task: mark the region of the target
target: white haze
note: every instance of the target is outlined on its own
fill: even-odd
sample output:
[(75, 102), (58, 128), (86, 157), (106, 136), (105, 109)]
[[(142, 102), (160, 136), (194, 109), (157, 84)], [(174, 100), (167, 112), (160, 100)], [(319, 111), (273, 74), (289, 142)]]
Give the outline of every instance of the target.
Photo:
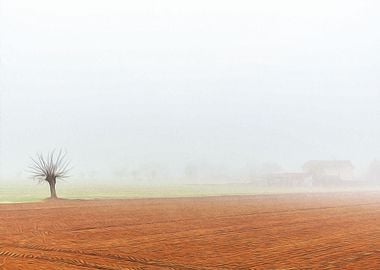
[(371, 161), (380, 156), (380, 64), (380, 2), (375, 0), (265, 1), (228, 1), (216, 0), (182, 1), (68, 0), (64, 1), (40, 0), (1, 0), (0, 30), (1, 112), (1, 181), (28, 182), (26, 172), (30, 155), (56, 148), (66, 149), (73, 164), (73, 181), (96, 181), (101, 183), (151, 181), (155, 183), (210, 182), (241, 181), (263, 162), (277, 162), (289, 170), (298, 170), (303, 162), (310, 159), (350, 159), (359, 171), (364, 171)]

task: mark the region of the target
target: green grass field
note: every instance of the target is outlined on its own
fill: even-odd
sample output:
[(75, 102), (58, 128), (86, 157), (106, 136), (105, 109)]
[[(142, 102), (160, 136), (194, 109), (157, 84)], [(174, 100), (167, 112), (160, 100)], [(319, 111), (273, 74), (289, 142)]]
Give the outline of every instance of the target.
[[(259, 189), (246, 185), (192, 185), (170, 186), (103, 186), (99, 185), (93, 186), (79, 186), (75, 185), (71, 186), (68, 184), (61, 185), (57, 184), (57, 190), (58, 196), (62, 198), (73, 199), (107, 199), (130, 198), (150, 198), (173, 197), (215, 196), (220, 195), (254, 194), (271, 192), (272, 193), (280, 191)], [(49, 197), (49, 189), (48, 185), (41, 184), (37, 185), (17, 186), (6, 186), (0, 187), (0, 203), (33, 202), (42, 200)]]
[[(375, 190), (372, 188), (362, 188), (358, 189), (346, 188), (333, 189), (299, 188), (288, 188), (284, 189), (269, 187), (259, 187), (248, 184), (236, 184), (204, 185), (152, 186), (104, 186), (100, 185), (90, 186), (85, 186), (73, 185), (69, 183), (58, 183), (57, 188), (58, 196), (62, 198), (73, 199), (119, 199), (136, 198), (193, 197), (231, 195), (244, 195), (267, 194), (312, 192), (347, 191), (352, 191), (357, 190), (362, 191)], [(32, 202), (41, 201), (49, 197), (49, 187), (45, 184), (33, 184), (22, 186), (4, 185), (0, 187), (0, 203), (9, 203)]]

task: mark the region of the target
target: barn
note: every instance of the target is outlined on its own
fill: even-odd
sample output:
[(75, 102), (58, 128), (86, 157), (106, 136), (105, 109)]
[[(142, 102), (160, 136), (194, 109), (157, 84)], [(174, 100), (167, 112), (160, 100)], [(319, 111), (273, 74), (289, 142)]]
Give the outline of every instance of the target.
[(354, 179), (354, 168), (350, 160), (312, 160), (307, 162), (303, 166), (303, 171), (311, 176), (312, 178), (313, 185), (327, 185), (342, 184), (352, 182)]

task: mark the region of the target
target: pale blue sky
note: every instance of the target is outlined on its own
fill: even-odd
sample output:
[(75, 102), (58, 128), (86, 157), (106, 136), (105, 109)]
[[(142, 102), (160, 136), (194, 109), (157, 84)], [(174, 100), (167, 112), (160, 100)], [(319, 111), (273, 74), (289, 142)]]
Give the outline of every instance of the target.
[(277, 161), (285, 167), (296, 169), (307, 159), (351, 159), (358, 168), (365, 168), (372, 159), (380, 157), (380, 82), (380, 46), (379, 15), (380, 5), (378, 1), (197, 1), (114, 1), (84, 0), (56, 1), (2, 0), (0, 24), (1, 90), (1, 165), (3, 179), (24, 178), (29, 155), (54, 148), (66, 148), (73, 161), (77, 177), (90, 178), (94, 175), (109, 180), (134, 171), (153, 167), (162, 172), (162, 178), (176, 178), (182, 175), (187, 166), (210, 167), (230, 175), (246, 174), (247, 168), (266, 161)]

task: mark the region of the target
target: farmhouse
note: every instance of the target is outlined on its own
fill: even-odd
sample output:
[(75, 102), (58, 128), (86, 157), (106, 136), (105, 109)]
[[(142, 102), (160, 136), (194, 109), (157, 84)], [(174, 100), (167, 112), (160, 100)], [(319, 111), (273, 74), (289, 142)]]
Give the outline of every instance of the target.
[(350, 160), (312, 160), (307, 162), (303, 166), (303, 171), (308, 174), (312, 177), (313, 185), (321, 185), (338, 184), (352, 181), (354, 178), (354, 168)]

